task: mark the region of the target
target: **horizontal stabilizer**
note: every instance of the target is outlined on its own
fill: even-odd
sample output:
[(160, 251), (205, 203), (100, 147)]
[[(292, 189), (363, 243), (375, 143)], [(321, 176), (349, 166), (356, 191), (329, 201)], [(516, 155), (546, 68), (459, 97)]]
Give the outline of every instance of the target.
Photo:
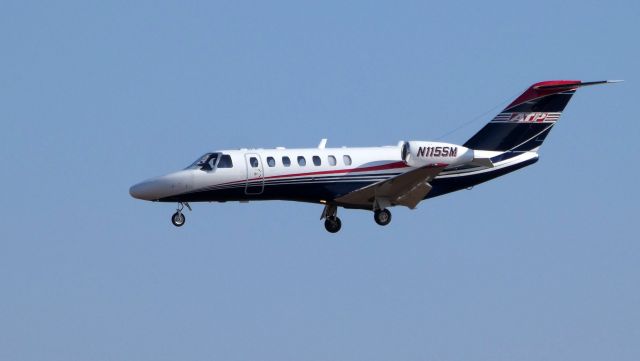
[(571, 88), (575, 88), (587, 86), (606, 84), (623, 82), (623, 80), (605, 80), (603, 81), (598, 81), (584, 82), (578, 81), (573, 83), (561, 84), (560, 85), (556, 84), (547, 85), (545, 84), (533, 86), (533, 88), (537, 90), (540, 89), (554, 89)]

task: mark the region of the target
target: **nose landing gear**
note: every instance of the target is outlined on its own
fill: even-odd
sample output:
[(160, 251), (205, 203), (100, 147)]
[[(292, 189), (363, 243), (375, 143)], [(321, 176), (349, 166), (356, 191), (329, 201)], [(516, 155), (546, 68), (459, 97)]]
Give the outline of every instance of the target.
[(180, 202), (179, 201), (177, 211), (172, 215), (171, 220), (173, 225), (177, 227), (180, 227), (184, 225), (186, 221), (186, 217), (185, 216), (182, 212), (185, 206), (191, 211), (191, 209), (190, 205), (186, 202)]
[(181, 211), (177, 211), (177, 212), (173, 214), (171, 220), (174, 226), (179, 227), (180, 227), (185, 224), (186, 219), (184, 215)]

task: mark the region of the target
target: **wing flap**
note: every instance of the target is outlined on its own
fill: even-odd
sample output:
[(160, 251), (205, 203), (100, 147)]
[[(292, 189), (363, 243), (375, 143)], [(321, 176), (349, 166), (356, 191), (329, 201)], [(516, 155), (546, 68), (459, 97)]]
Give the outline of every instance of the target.
[(419, 202), (423, 200), (425, 196), (429, 193), (432, 187), (428, 182), (424, 181), (416, 184), (411, 189), (404, 193), (398, 196), (395, 203), (405, 206), (411, 209), (413, 209), (417, 206)]
[(389, 179), (372, 184), (349, 193), (335, 199), (336, 202), (344, 204), (363, 206), (373, 206), (374, 202), (385, 203), (392, 205), (403, 205), (413, 209), (428, 194), (432, 187), (429, 182), (437, 176), (447, 165), (430, 165), (424, 167), (418, 168)]

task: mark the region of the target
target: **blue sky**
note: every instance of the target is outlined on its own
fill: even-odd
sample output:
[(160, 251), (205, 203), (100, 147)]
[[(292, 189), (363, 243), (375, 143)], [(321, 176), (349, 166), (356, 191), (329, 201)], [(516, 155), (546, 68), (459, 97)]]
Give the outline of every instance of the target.
[[(56, 2), (4, 1), (0, 7), (0, 155), (4, 204), (0, 213), (0, 360), (372, 360), (637, 360), (640, 356), (640, 246), (637, 237), (639, 128), (636, 117), (640, 6), (637, 1), (437, 2), (156, 2)], [(541, 151), (540, 163), (473, 189), (426, 201), (417, 210), (395, 209), (392, 225), (377, 227), (368, 211), (342, 211), (343, 229), (338, 235), (327, 234), (319, 220), (321, 206), (295, 203), (195, 204), (184, 228), (176, 229), (168, 221), (175, 205), (144, 202), (129, 198), (128, 187), (139, 180), (181, 168), (208, 150), (245, 147), (310, 147), (326, 136), (332, 146), (388, 145), (403, 139), (435, 139), (518, 95), (533, 82), (554, 79), (626, 79), (625, 84), (579, 89)], [(481, 127), (498, 109), (442, 139), (462, 143)]]

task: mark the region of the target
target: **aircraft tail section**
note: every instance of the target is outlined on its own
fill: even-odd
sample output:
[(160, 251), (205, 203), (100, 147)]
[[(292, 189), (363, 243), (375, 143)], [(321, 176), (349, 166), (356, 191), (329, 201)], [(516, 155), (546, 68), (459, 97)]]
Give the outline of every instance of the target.
[(583, 82), (576, 80), (556, 80), (541, 82), (534, 84), (510, 104), (464, 144), (465, 147), (478, 150), (501, 151), (528, 151), (537, 150), (541, 145), (575, 92), (579, 87), (607, 83), (612, 81)]

